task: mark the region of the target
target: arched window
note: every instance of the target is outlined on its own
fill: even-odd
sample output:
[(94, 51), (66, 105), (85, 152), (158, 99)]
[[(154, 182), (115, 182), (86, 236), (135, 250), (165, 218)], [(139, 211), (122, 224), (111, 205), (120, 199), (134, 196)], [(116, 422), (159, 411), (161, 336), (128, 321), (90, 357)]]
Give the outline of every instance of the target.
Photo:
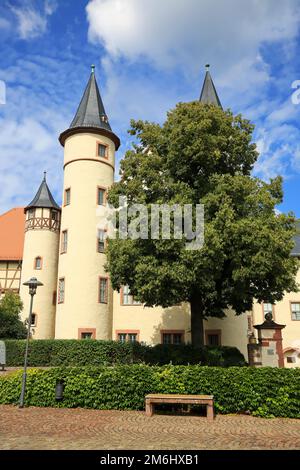
[(43, 269), (42, 268), (42, 258), (39, 256), (35, 258), (34, 263), (34, 269), (39, 270)]

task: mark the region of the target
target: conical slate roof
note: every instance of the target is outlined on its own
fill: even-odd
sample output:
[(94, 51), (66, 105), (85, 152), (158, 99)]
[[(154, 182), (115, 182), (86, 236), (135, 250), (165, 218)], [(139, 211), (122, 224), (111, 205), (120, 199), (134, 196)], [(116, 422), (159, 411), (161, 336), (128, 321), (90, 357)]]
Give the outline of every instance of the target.
[(59, 140), (63, 146), (67, 137), (76, 133), (85, 132), (90, 132), (99, 133), (107, 136), (113, 140), (117, 149), (120, 144), (119, 138), (113, 133), (108, 120), (100, 94), (94, 71), (94, 66), (92, 65), (92, 69), (90, 77), (75, 115), (75, 116), (71, 123), (69, 128), (60, 135)]
[(25, 207), (25, 211), (31, 208), (50, 208), (54, 209), (61, 210), (60, 206), (56, 203), (47, 184), (46, 179), (46, 173), (44, 173), (44, 177), (42, 182), (33, 200)]
[(221, 108), (222, 108), (221, 102), (220, 101), (215, 87), (211, 76), (209, 70), (209, 65), (206, 65), (206, 69), (207, 69), (199, 101), (206, 104), (212, 104)]
[(70, 128), (81, 127), (97, 127), (112, 131), (104, 108), (95, 76), (94, 69), (92, 65), (92, 71), (87, 85), (78, 108), (74, 118), (70, 125)]

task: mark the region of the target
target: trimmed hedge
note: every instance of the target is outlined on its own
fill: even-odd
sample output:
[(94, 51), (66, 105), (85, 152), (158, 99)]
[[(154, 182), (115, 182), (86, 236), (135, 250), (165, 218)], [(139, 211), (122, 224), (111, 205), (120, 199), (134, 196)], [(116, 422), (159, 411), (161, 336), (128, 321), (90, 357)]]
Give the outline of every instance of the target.
[[(114, 341), (84, 340), (31, 340), (29, 347), (29, 366), (97, 366), (121, 364), (144, 363), (152, 365), (162, 365), (171, 363), (175, 365), (198, 364), (217, 366), (242, 366), (246, 365), (244, 357), (236, 347), (214, 347), (194, 348), (190, 345), (163, 345), (149, 346), (138, 343), (122, 343)], [(7, 355), (7, 366), (22, 366), (24, 361), (25, 340), (5, 340)]]
[[(144, 398), (147, 393), (213, 394), (215, 399), (215, 408), (218, 413), (241, 413), (248, 412), (255, 416), (300, 418), (300, 369), (259, 368), (247, 367), (243, 368), (233, 367), (226, 368), (201, 366), (152, 366), (135, 364), (130, 366), (100, 367), (53, 368), (46, 370), (28, 370), (26, 405), (49, 407), (79, 407), (99, 409), (144, 410)], [(0, 378), (0, 404), (17, 404), (20, 396), (22, 370)], [(55, 402), (55, 388), (57, 380), (65, 380), (64, 398), (62, 402)]]

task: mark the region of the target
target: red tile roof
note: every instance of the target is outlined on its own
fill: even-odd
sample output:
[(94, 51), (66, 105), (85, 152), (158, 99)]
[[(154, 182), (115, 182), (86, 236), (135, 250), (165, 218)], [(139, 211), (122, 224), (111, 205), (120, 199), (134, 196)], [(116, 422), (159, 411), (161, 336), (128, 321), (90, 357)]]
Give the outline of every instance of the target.
[(22, 260), (23, 255), (24, 237), (24, 231), (25, 221), (24, 208), (14, 208), (5, 213), (0, 216), (0, 260)]

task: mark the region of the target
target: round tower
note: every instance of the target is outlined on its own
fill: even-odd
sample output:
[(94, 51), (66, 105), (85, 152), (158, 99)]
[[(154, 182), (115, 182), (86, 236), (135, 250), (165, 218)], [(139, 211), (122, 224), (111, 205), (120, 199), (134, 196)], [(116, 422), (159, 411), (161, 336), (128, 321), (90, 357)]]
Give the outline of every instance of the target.
[(56, 316), (55, 338), (84, 338), (111, 339), (112, 329), (112, 293), (108, 276), (104, 268), (106, 258), (104, 253), (105, 245), (105, 231), (97, 229), (98, 220), (97, 209), (105, 204), (107, 190), (112, 184), (114, 180), (115, 152), (119, 147), (120, 143), (119, 139), (112, 131), (107, 118), (94, 73), (94, 66), (92, 66), (92, 72), (75, 116), (69, 128), (60, 135), (59, 140), (64, 149), (64, 181), (60, 247), (59, 254), (57, 311)]
[(20, 295), (24, 305), (22, 313), (22, 319), (27, 320), (29, 313), (30, 296), (28, 292), (28, 287), (22, 284), (27, 281), (32, 277), (35, 277), (44, 284), (39, 288), (34, 298), (32, 322), (32, 335), (34, 339), (49, 339), (54, 338), (55, 330), (56, 292), (58, 263), (59, 241), (60, 223), (61, 209), (55, 201), (50, 191), (46, 181), (46, 174), (44, 174), (44, 178), (32, 202), (25, 209), (25, 234), (21, 281)]

